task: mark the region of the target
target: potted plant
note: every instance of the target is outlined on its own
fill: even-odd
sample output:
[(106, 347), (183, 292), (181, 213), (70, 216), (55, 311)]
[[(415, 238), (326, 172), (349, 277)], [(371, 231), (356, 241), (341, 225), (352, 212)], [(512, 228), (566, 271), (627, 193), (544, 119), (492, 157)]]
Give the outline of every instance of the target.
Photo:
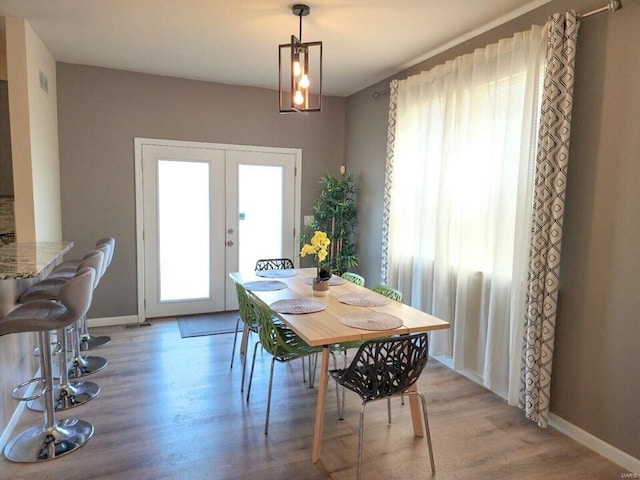
[[(315, 231), (326, 232), (330, 245), (327, 267), (330, 272), (339, 275), (358, 265), (358, 261), (355, 251), (355, 232), (357, 221), (355, 197), (356, 191), (356, 183), (352, 175), (340, 180), (328, 173), (321, 177), (320, 182), (323, 186), (320, 196), (313, 208), (314, 216), (313, 222), (306, 226)], [(309, 242), (310, 232), (302, 232), (302, 244)]]
[(316, 231), (308, 244), (304, 244), (300, 252), (300, 256), (303, 257), (307, 255), (314, 255), (316, 259), (316, 276), (313, 280), (313, 290), (315, 295), (326, 295), (329, 288), (329, 280), (332, 275), (329, 270), (323, 267), (323, 263), (326, 259), (328, 255), (328, 248), (331, 242), (324, 231)]

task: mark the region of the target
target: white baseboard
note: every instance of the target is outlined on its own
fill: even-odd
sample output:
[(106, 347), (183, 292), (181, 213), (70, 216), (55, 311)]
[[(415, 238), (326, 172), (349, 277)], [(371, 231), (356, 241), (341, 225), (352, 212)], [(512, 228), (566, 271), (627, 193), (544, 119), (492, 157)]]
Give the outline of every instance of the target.
[(95, 327), (114, 326), (121, 325), (138, 324), (138, 315), (129, 315), (131, 316), (114, 317), (98, 318), (92, 319), (88, 319), (88, 327)]
[[(3, 451), (20, 419), (20, 418), (26, 407), (27, 401), (20, 401), (4, 430), (0, 434), (0, 452)], [(36, 382), (33, 382), (24, 392), (25, 397), (32, 396), (36, 387)], [(33, 378), (40, 378), (41, 372), (39, 368)]]
[(19, 403), (4, 430), (5, 431), (0, 432), (0, 451), (3, 451), (20, 419), (20, 417), (26, 407), (26, 402), (19, 402)]
[[(602, 440), (585, 431), (554, 414), (550, 413), (548, 421), (549, 425), (557, 430), (573, 439), (606, 458), (635, 474), (640, 476), (640, 460), (608, 444)], [(634, 476), (633, 478), (639, 478)]]
[[(548, 420), (548, 424), (557, 430), (618, 465), (634, 474), (634, 478), (640, 478), (640, 460), (612, 446), (600, 439), (572, 424), (558, 416), (550, 412)], [(453, 369), (451, 359), (444, 356), (433, 357), (446, 366), (452, 369), (482, 386), (482, 382), (480, 378), (469, 373)], [(506, 397), (495, 392), (500, 396), (506, 399)]]

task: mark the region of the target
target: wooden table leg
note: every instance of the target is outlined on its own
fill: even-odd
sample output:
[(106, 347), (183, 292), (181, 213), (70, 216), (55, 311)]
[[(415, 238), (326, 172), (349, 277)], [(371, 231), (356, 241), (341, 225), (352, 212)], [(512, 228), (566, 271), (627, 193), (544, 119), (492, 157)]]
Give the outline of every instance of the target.
[(320, 371), (320, 378), (318, 388), (318, 393), (316, 411), (316, 417), (314, 431), (312, 450), (312, 462), (317, 463), (320, 457), (320, 453), (324, 416), (324, 407), (328, 386), (329, 346), (323, 346)]
[[(425, 431), (424, 433), (423, 416), (421, 410), (421, 403), (419, 397), (416, 395), (408, 395), (409, 399), (413, 426), (415, 436), (424, 437)], [(407, 390), (411, 391), (417, 391), (417, 381)]]
[(249, 329), (246, 324), (243, 323), (243, 329), (240, 348), (240, 354), (245, 356), (247, 347), (249, 335)]

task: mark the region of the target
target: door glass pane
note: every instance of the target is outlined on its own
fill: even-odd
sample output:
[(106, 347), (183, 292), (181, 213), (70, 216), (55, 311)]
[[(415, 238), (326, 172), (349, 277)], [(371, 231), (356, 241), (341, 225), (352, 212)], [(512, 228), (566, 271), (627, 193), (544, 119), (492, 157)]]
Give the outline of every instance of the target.
[(158, 161), (158, 224), (159, 236), (158, 241), (160, 302), (210, 298), (210, 277), (209, 273), (210, 255), (209, 164), (204, 162), (162, 160)]
[(263, 258), (280, 258), (282, 254), (283, 206), (283, 168), (279, 166), (247, 165), (238, 165), (238, 198), (239, 226), (238, 239), (239, 271), (250, 271), (254, 269), (257, 260)]

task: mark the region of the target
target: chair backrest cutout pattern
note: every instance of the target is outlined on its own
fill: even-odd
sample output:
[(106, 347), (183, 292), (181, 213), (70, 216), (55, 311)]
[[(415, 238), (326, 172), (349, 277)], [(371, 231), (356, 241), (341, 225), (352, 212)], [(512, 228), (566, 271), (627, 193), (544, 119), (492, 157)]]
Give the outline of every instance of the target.
[(239, 307), (239, 314), (244, 324), (251, 330), (255, 332), (257, 331), (256, 315), (255, 314), (254, 308), (250, 300), (247, 292), (245, 288), (240, 284), (236, 283), (236, 287), (238, 303)]
[(273, 259), (261, 259), (257, 261), (255, 269), (257, 271), (268, 270), (291, 269), (295, 268), (292, 260), (287, 258), (277, 258)]
[(343, 375), (343, 380), (350, 385), (351, 389), (357, 393), (365, 400), (373, 400), (401, 393), (407, 390), (412, 384), (416, 382), (427, 363), (428, 357), (428, 333), (423, 333), (366, 341), (361, 345), (352, 362)]
[(375, 292), (402, 303), (403, 296), (402, 292), (386, 285), (378, 284), (371, 289)]
[(362, 276), (352, 272), (345, 272), (341, 275), (344, 279), (360, 286), (364, 286), (365, 284), (365, 280)]

